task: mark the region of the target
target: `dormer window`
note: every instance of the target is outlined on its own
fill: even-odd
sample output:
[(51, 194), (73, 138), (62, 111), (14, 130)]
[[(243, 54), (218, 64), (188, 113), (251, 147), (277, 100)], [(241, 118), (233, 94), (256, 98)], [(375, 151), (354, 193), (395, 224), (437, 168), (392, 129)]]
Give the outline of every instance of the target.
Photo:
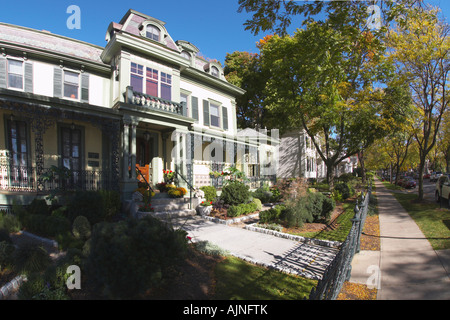
[(152, 40), (160, 42), (160, 36), (161, 32), (160, 29), (150, 24), (146, 26), (146, 37)]
[(189, 60), (191, 59), (191, 55), (186, 51), (183, 50), (181, 53), (181, 56), (186, 59)]
[(211, 75), (215, 76), (215, 77), (219, 78), (219, 69), (217, 67), (213, 66), (211, 68)]

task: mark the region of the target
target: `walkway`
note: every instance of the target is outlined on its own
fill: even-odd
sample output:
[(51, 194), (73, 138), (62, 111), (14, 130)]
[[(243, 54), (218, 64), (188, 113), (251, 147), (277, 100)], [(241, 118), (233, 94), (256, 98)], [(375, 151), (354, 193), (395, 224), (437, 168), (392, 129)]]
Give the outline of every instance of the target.
[(381, 247), (381, 251), (362, 251), (353, 258), (351, 282), (367, 284), (378, 288), (377, 300), (413, 300), (417, 299), (424, 300), (429, 299), (433, 300), (450, 299), (450, 250), (434, 250), (417, 225), (395, 198), (379, 181), (375, 181), (379, 212)]
[(323, 246), (308, 244), (292, 240), (286, 239), (263, 233), (248, 230), (241, 228), (229, 226), (205, 220), (198, 216), (191, 217), (183, 227), (194, 242), (203, 241), (208, 241), (228, 251), (233, 255), (250, 262), (272, 268), (289, 273), (296, 274), (313, 279), (321, 279), (324, 271), (333, 259), (337, 253), (337, 249)]

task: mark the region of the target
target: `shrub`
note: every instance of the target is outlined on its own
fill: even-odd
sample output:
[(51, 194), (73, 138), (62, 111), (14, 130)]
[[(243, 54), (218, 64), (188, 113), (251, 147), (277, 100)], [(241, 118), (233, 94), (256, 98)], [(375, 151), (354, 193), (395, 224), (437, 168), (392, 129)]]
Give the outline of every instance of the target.
[(5, 268), (11, 265), (12, 261), (12, 259), (15, 248), (13, 244), (7, 241), (0, 241), (0, 271)]
[(237, 205), (233, 205), (229, 207), (227, 211), (227, 216), (230, 217), (237, 217), (243, 214), (243, 210), (242, 210), (241, 206)]
[(50, 214), (49, 207), (44, 199), (40, 199), (34, 198), (32, 202), (30, 204), (27, 209), (30, 214), (39, 214), (46, 215)]
[(303, 214), (304, 212), (299, 207), (293, 208), (295, 207), (287, 207), (282, 213), (281, 219), (285, 222), (288, 227), (299, 227), (303, 226), (304, 220)]
[(338, 183), (337, 185), (336, 183), (334, 190), (338, 191), (342, 196), (343, 201), (344, 200), (348, 198), (353, 195), (353, 191), (350, 186), (346, 183)]
[(322, 212), (321, 216), (323, 220), (324, 219), (325, 222), (329, 222), (330, 219), (335, 207), (335, 203), (334, 199), (326, 196), (324, 196), (323, 201), (322, 208)]
[(106, 298), (119, 298), (134, 299), (147, 290), (159, 285), (166, 276), (173, 273), (169, 270), (187, 253), (187, 243), (186, 232), (180, 229), (176, 230), (170, 229), (164, 222), (149, 216), (139, 219), (130, 219), (113, 223), (104, 222), (94, 225), (91, 237), (86, 244), (86, 254), (88, 254), (85, 265), (86, 275)]
[(249, 187), (243, 183), (238, 181), (232, 181), (222, 188), (222, 192), (220, 198), (225, 203), (231, 205), (235, 205), (248, 202), (250, 195)]
[(261, 200), (260, 200), (256, 198), (255, 197), (252, 201), (256, 204), (256, 210), (258, 211), (262, 210), (262, 205)]
[(267, 189), (269, 188), (261, 187), (254, 191), (251, 195), (255, 198), (259, 199), (262, 203), (267, 203), (271, 201), (273, 194), (272, 192)]
[(215, 187), (213, 186), (204, 186), (200, 187), (200, 191), (201, 189), (204, 193), (205, 198), (207, 202), (214, 201), (216, 200), (217, 196), (217, 191)]
[(4, 229), (11, 233), (20, 231), (22, 227), (20, 222), (18, 218), (14, 215), (10, 214), (1, 214), (0, 212), (0, 229)]
[(44, 290), (45, 286), (45, 281), (43, 277), (39, 274), (35, 273), (28, 276), (27, 277), (27, 281), (26, 281), (20, 285), (18, 293), (18, 299), (21, 300), (31, 300), (37, 295)]
[(2, 242), (4, 241), (8, 243), (12, 243), (12, 239), (10, 238), (9, 231), (5, 230), (7, 229), (1, 228), (0, 229), (0, 242)]
[(14, 252), (13, 260), (14, 262), (14, 267), (17, 272), (26, 274), (28, 275), (35, 272), (42, 272), (50, 265), (51, 261), (49, 255), (45, 249), (37, 244), (29, 241), (21, 244)]
[(79, 239), (86, 240), (90, 237), (91, 233), (91, 226), (88, 220), (85, 216), (81, 216), (76, 217), (73, 223), (72, 228), (72, 234), (73, 234), (75, 238)]
[(115, 216), (120, 213), (121, 207), (120, 195), (119, 192), (111, 190), (100, 190), (96, 192), (98, 192), (101, 197), (102, 201), (102, 210), (100, 215), (101, 221), (112, 221)]
[(262, 211), (259, 214), (259, 222), (262, 223), (273, 223), (278, 222), (282, 213), (285, 208), (285, 207), (281, 205), (278, 205), (268, 210)]
[(72, 224), (76, 217), (80, 215), (84, 215), (92, 225), (103, 220), (101, 216), (102, 208), (103, 210), (102, 198), (99, 192), (95, 191), (77, 191), (70, 202), (67, 206), (67, 215), (69, 219), (71, 224)]

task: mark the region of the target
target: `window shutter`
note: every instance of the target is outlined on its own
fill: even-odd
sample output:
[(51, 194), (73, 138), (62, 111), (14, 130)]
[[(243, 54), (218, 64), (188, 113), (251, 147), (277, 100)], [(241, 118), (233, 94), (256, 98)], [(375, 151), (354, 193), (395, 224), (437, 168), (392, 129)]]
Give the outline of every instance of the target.
[(53, 83), (54, 87), (54, 97), (61, 98), (62, 98), (62, 71), (59, 67), (55, 67), (54, 70), (54, 79)]
[(81, 102), (84, 102), (89, 103), (89, 74), (83, 73), (81, 76)]
[(207, 100), (203, 100), (203, 115), (204, 121), (203, 121), (205, 126), (209, 126), (210, 123), (209, 118), (209, 101)]
[(222, 107), (223, 126), (221, 127), (225, 130), (228, 130), (228, 118), (227, 109), (226, 107)]
[(192, 114), (192, 118), (196, 120), (198, 123), (199, 118), (198, 109), (198, 98), (193, 96), (191, 98)]
[(24, 69), (25, 76), (24, 80), (25, 86), (24, 84), (25, 92), (29, 92), (32, 93), (33, 91), (33, 64), (30, 62), (25, 62)]
[(6, 59), (2, 58), (0, 58), (0, 88), (6, 88), (7, 86), (7, 76), (6, 63), (7, 63)]

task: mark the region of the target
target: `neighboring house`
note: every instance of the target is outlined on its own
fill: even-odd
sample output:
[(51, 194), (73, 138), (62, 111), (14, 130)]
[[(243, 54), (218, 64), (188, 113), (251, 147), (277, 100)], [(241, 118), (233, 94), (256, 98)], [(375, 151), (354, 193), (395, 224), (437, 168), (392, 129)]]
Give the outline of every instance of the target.
[[(138, 167), (153, 186), (163, 180), (163, 169), (177, 170), (190, 185), (197, 187), (212, 184), (209, 172), (224, 169), (228, 166), (238, 164), (243, 171), (259, 176), (261, 171), (258, 167), (263, 159), (253, 162), (246, 161), (255, 148), (259, 150), (265, 143), (239, 134), (236, 123), (236, 98), (245, 92), (225, 80), (221, 63), (207, 60), (198, 55), (199, 49), (189, 41), (173, 41), (164, 22), (130, 9), (118, 23), (112, 22), (107, 29), (105, 48), (46, 32), (0, 23), (0, 113), (2, 128), (0, 132), (0, 204), (9, 205), (15, 200), (28, 202), (37, 195), (62, 186), (88, 190), (115, 189), (120, 191), (124, 200), (129, 199), (136, 188), (140, 174), (131, 168)], [(59, 172), (52, 181), (44, 179), (53, 166), (70, 169), (71, 178), (63, 178)]]
[(304, 130), (297, 130), (285, 134), (281, 137), (279, 149), (279, 154), (277, 174), (277, 178), (288, 178), (301, 177), (315, 179), (324, 179), (326, 176), (326, 168), (310, 138)]

